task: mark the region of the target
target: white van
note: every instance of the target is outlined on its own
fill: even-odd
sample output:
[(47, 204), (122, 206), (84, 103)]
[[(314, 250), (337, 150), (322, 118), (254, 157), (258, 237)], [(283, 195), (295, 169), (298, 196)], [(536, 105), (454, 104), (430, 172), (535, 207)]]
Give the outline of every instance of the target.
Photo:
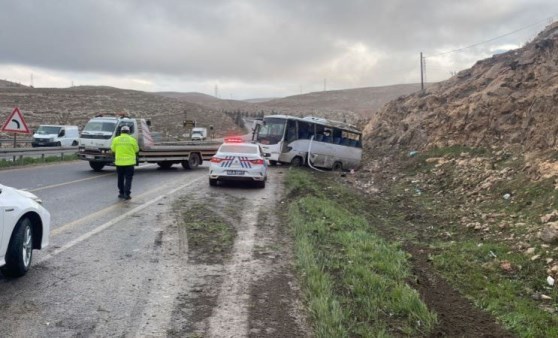
[(47, 146), (63, 146), (61, 147), (78, 146), (79, 131), (77, 126), (65, 125), (40, 125), (33, 137), (32, 147)]

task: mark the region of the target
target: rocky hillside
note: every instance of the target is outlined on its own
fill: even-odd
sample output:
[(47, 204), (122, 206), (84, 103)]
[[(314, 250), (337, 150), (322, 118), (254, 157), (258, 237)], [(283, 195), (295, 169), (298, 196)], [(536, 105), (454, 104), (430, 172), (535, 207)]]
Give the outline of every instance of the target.
[[(527, 293), (517, 292), (517, 297), (509, 302), (526, 302), (542, 311), (552, 313), (553, 321), (557, 320), (555, 309), (548, 311), (546, 300), (556, 301), (558, 294), (554, 281), (558, 279), (558, 163), (556, 153), (558, 125), (558, 23), (553, 23), (524, 47), (477, 62), (472, 68), (462, 71), (449, 80), (431, 86), (422, 93), (415, 93), (389, 102), (365, 127), (365, 154), (361, 170), (356, 173), (354, 186), (371, 195), (376, 195), (400, 208), (386, 217), (394, 217), (417, 231), (417, 238), (426, 241), (436, 238), (443, 252), (454, 244), (462, 254), (471, 242), (476, 249), (492, 245), (503, 248), (503, 255), (498, 255), (491, 251), (490, 259), (484, 260), (488, 255), (464, 256), (457, 274), (447, 275), (452, 283), (477, 304), (487, 304), (484, 279), (479, 293), (465, 286), (474, 283), (471, 273), (461, 267), (474, 266), (482, 271), (483, 280), (491, 271), (506, 276), (502, 279), (494, 279), (499, 288), (503, 279), (511, 278)], [(506, 317), (513, 306), (501, 308), (501, 318)], [(513, 254), (520, 259), (514, 263), (509, 259)], [(406, 214), (404, 222), (400, 220), (400, 213)]]
[(229, 117), (212, 109), (192, 103), (139, 91), (125, 90), (109, 87), (102, 87), (82, 86), (64, 89), (33, 88), (23, 87), (0, 88), (0, 113), (3, 119), (7, 118), (16, 105), (21, 110), (27, 123), (31, 129), (35, 129), (41, 124), (73, 124), (83, 127), (90, 118), (99, 114), (113, 114), (119, 112), (127, 112), (133, 116), (150, 118), (154, 129), (162, 132), (165, 138), (172, 139), (180, 138), (184, 131), (182, 124), (185, 118), (196, 120), (199, 125), (204, 126), (213, 125), (217, 136), (236, 132), (238, 128)]
[(519, 146), (525, 150), (539, 150), (550, 149), (557, 145), (558, 125), (558, 91), (558, 23), (554, 23), (546, 28), (536, 39), (522, 48), (494, 56), (476, 63), (472, 68), (462, 71), (449, 80), (432, 86), (423, 93), (418, 92), (391, 102), (372, 118), (365, 130), (370, 145), (376, 147), (382, 145), (416, 149), (460, 145), (479, 147), (495, 146), (500, 147)]

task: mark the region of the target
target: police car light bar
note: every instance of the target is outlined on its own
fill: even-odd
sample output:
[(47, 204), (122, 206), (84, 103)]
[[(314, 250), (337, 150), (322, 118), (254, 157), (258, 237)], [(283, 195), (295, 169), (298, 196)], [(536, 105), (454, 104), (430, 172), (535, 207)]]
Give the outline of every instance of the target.
[(240, 137), (229, 137), (224, 139), (225, 143), (244, 143), (244, 140)]

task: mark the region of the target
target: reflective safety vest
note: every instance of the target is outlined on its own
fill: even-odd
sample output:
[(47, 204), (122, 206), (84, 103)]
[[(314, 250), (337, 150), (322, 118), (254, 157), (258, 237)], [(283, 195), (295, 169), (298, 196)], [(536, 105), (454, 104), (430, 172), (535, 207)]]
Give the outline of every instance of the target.
[(139, 151), (139, 147), (136, 139), (129, 135), (124, 133), (121, 134), (121, 135), (113, 139), (111, 145), (111, 149), (115, 156), (115, 162), (114, 162), (116, 166), (127, 166), (136, 164), (136, 155)]

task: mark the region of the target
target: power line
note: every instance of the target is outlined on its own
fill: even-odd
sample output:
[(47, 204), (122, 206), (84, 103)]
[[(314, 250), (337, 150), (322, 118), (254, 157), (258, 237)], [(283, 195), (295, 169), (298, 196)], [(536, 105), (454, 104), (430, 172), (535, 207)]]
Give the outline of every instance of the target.
[[(487, 43), (516, 33), (526, 29), (540, 24), (546, 21), (550, 18), (548, 17), (543, 20), (541, 20), (537, 22), (523, 27), (502, 35), (486, 40), (477, 43), (464, 47), (459, 48), (454, 50), (443, 52), (435, 55), (429, 56), (427, 57), (430, 58), (435, 57), (461, 51)], [(553, 14), (551, 18), (557, 15)]]

